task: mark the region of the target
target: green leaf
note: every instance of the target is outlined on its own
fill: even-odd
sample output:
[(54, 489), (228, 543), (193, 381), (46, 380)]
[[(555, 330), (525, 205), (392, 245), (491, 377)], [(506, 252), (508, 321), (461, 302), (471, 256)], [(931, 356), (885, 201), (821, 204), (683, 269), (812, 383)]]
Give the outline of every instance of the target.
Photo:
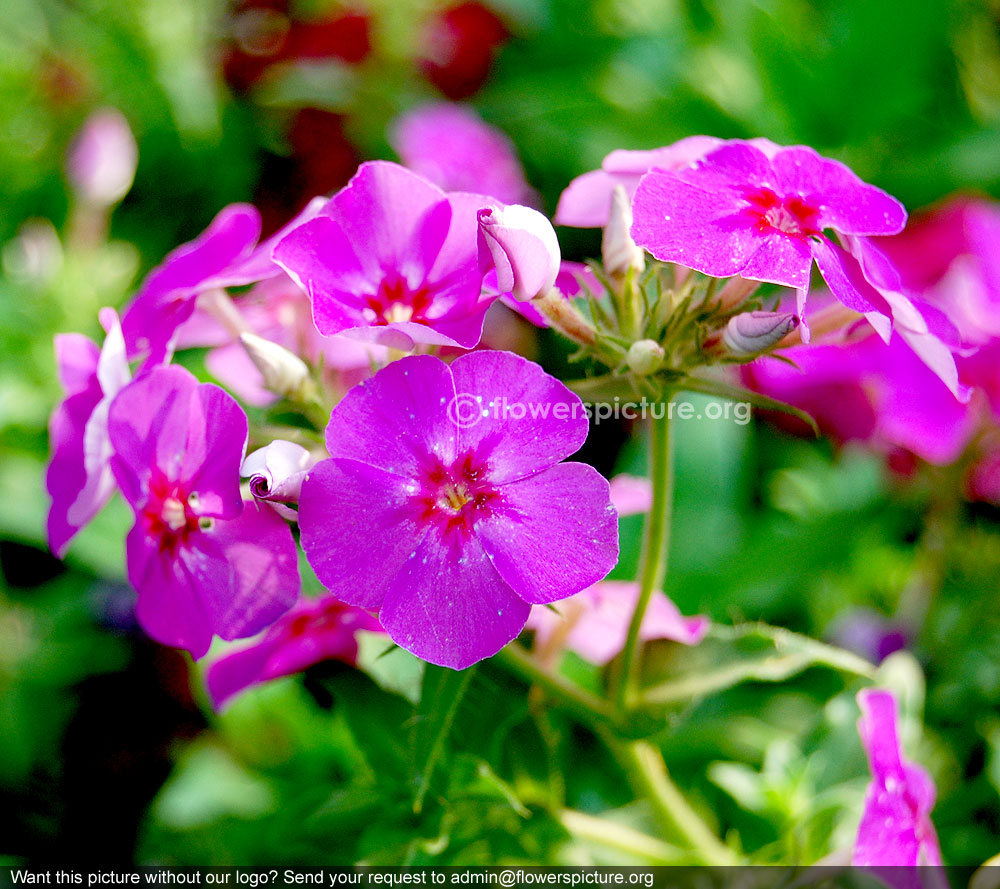
[(877, 673), (872, 665), (852, 653), (786, 630), (761, 624), (753, 624), (739, 627), (712, 626), (708, 638), (726, 643), (722, 662), (709, 666), (697, 663), (692, 671), (643, 689), (642, 700), (646, 705), (659, 706), (681, 703), (719, 692), (748, 681), (781, 682), (813, 666), (823, 666), (871, 680)]
[(461, 672), (427, 663), (425, 668), (420, 701), (413, 727), (412, 746), (416, 776), (416, 790), (412, 811), (419, 813), (422, 809), (437, 763), (441, 756), (460, 704), (475, 671), (474, 666)]
[(719, 380), (687, 376), (676, 383), (677, 390), (696, 392), (722, 397), (735, 401), (746, 401), (760, 409), (788, 414), (795, 417), (808, 425), (817, 437), (821, 436), (819, 428), (814, 419), (807, 413), (791, 405), (738, 386), (734, 386)]

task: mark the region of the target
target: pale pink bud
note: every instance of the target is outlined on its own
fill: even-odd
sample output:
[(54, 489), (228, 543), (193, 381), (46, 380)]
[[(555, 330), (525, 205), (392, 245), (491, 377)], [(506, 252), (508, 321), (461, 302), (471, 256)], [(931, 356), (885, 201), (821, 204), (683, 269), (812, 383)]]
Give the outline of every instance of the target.
[(548, 219), (537, 211), (521, 205), (482, 208), (478, 213), (480, 266), (485, 271), (496, 267), (498, 289), (503, 293), (511, 293), (516, 300), (526, 301), (547, 293), (554, 285), (560, 269), (561, 255), (556, 233)]
[(283, 440), (275, 440), (266, 446), (255, 451), (245, 458), (241, 467), (241, 475), (250, 479), (249, 485), (251, 494), (258, 499), (283, 503), (298, 503), (302, 482), (316, 459), (308, 450), (294, 443)]
[(125, 117), (115, 109), (103, 109), (90, 116), (74, 139), (68, 154), (67, 171), (70, 182), (83, 201), (93, 205), (110, 207), (122, 199), (131, 187), (137, 167), (137, 145)]

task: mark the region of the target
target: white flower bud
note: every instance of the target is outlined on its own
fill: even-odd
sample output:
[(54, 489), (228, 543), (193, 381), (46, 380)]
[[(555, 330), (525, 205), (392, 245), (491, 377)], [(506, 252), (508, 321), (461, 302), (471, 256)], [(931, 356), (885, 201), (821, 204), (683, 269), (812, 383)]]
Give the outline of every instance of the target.
[(607, 273), (613, 276), (623, 276), (631, 269), (640, 272), (645, 268), (644, 251), (636, 245), (630, 234), (633, 219), (631, 203), (624, 186), (616, 185), (612, 193), (609, 219), (603, 230), (602, 239), (602, 256), (604, 267)]
[(242, 333), (238, 339), (263, 378), (265, 388), (281, 396), (301, 399), (307, 396), (311, 383), (308, 367), (303, 361), (283, 346), (251, 333)]

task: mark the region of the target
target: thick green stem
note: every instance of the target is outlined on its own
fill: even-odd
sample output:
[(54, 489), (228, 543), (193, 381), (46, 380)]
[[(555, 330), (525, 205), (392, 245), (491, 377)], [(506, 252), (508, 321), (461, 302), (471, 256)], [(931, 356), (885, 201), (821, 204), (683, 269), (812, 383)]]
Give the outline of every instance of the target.
[(622, 852), (634, 858), (656, 865), (682, 864), (688, 859), (688, 854), (683, 850), (620, 823), (574, 810), (564, 809), (557, 815), (560, 822), (574, 837), (616, 852)]
[(658, 749), (645, 741), (625, 743), (606, 738), (610, 748), (625, 769), (635, 790), (649, 800), (659, 821), (667, 830), (674, 831), (686, 841), (699, 859), (701, 865), (726, 866), (740, 864), (739, 857), (717, 837), (690, 804), (671, 779)]
[(669, 396), (664, 404), (662, 416), (651, 420), (649, 463), (653, 493), (651, 509), (646, 520), (640, 578), (640, 593), (631, 619), (623, 652), (621, 670), (618, 675), (614, 698), (620, 713), (626, 709), (633, 694), (640, 655), (639, 634), (642, 622), (653, 593), (662, 587), (665, 575), (670, 542), (670, 526), (673, 496), (673, 470), (672, 433), (670, 419), (672, 403)]

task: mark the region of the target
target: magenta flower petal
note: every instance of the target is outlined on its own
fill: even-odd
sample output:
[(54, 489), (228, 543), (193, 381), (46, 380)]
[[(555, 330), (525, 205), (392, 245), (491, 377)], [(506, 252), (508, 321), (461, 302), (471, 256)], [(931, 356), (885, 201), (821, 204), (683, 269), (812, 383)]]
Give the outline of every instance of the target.
[(440, 189), (404, 168), (388, 162), (369, 162), (361, 165), (349, 184), (332, 198), (322, 212), (338, 221), (350, 242), (363, 248), (357, 251), (370, 281), (379, 281), (387, 267), (393, 269), (412, 287), (418, 287), (433, 264), (446, 238), (451, 217), (451, 206)]
[(137, 523), (126, 539), (126, 558), (129, 581), (137, 591), (136, 618), (146, 634), (162, 644), (187, 650), (196, 658), (202, 657), (210, 647), (213, 631), (207, 611), (180, 562), (160, 557), (156, 542), (150, 539), (144, 528)]
[(526, 621), (531, 608), (500, 576), (486, 552), (474, 538), (465, 540), (432, 531), (426, 535), (392, 581), (379, 614), (381, 623), (394, 641), (417, 656), (432, 663), (462, 670), (481, 659), (493, 655), (518, 635)]
[(405, 479), (372, 465), (349, 459), (323, 460), (311, 469), (303, 484), (299, 502), (299, 523), (303, 549), (320, 582), (337, 598), (355, 606), (374, 610), (380, 607), (392, 578), (412, 555), (423, 533), (413, 509), (408, 509), (412, 494)]
[(472, 451), (489, 461), (491, 478), (495, 484), (503, 484), (530, 475), (545, 465), (550, 465), (575, 453), (586, 440), (589, 426), (583, 404), (577, 396), (531, 361), (507, 352), (485, 351), (462, 356), (452, 363), (450, 369), (454, 382), (453, 403), (449, 410), (451, 426), (457, 433), (456, 455)]
[(456, 197), (455, 204), (435, 186), (402, 167), (386, 162), (364, 163), (350, 184), (331, 199), (318, 217), (293, 230), (274, 248), (274, 260), (309, 294), (317, 327), (324, 334), (340, 333), (395, 348), (410, 349), (417, 342), (472, 348), (479, 341), (487, 302), (480, 299), (481, 279), (476, 260), (475, 221), (466, 214), (457, 219), (454, 211), (465, 199)]
[(206, 674), (206, 686), (213, 708), (218, 711), (235, 696), (245, 689), (262, 681), (270, 659), (281, 645), (281, 639), (268, 633), (264, 638), (246, 648), (229, 653), (210, 665)]
[(584, 174), (574, 179), (560, 197), (554, 218), (555, 224), (580, 227), (602, 227), (607, 224), (610, 212), (612, 194), (616, 185), (622, 185), (631, 199), (642, 175), (654, 168), (670, 170), (683, 169), (722, 143), (719, 138), (704, 136), (690, 136), (666, 147), (650, 150), (614, 150), (604, 158), (601, 169)]
[[(849, 253), (824, 237), (820, 237), (813, 242), (813, 249), (817, 264), (833, 295), (844, 305), (853, 310), (866, 315), (873, 313), (886, 316), (887, 322), (892, 310), (881, 294), (868, 282), (860, 265)], [(886, 334), (882, 339), (889, 341)], [(877, 330), (881, 336), (883, 331)]]
[[(611, 198), (614, 188), (624, 177), (616, 177), (602, 169), (587, 172), (573, 179), (561, 195), (553, 219), (555, 224), (568, 226), (590, 228), (604, 227), (610, 213)], [(649, 168), (645, 168), (639, 174), (634, 176), (633, 193), (639, 178)]]
[(476, 525), (476, 533), (500, 575), (527, 602), (537, 604), (560, 600), (602, 579), (618, 559), (618, 535), (617, 512), (611, 504), (609, 484), (593, 468), (583, 464), (566, 463), (551, 467), (546, 472), (501, 486), (499, 502), (488, 516)]
[(907, 216), (904, 208), (897, 200), (878, 188), (865, 183), (845, 165), (835, 160), (822, 157), (811, 148), (804, 146), (795, 146), (780, 150), (772, 156), (772, 163), (780, 184), (785, 190), (807, 196), (817, 194), (822, 196), (819, 218), (823, 228), (831, 228), (845, 235), (888, 235), (898, 233), (904, 228)]
[[(680, 178), (674, 173), (654, 171), (645, 176), (640, 183), (633, 206), (634, 219), (631, 234), (636, 243), (661, 260), (674, 262), (716, 277), (726, 277), (740, 273), (753, 255), (764, 245), (766, 238), (757, 228), (742, 221), (739, 214), (746, 206), (738, 192), (730, 188), (714, 191)], [(792, 271), (791, 280), (773, 281), (791, 286), (801, 286), (802, 281), (808, 282), (810, 261)]]
[(150, 366), (167, 361), (173, 349), (177, 328), (193, 315), (197, 293), (212, 285), (211, 280), (249, 256), (260, 234), (260, 215), (254, 207), (244, 204), (233, 204), (223, 209), (197, 238), (168, 254), (163, 263), (149, 274), (135, 298), (123, 315), (122, 327), (130, 358), (147, 353)]
[(401, 116), (394, 125), (390, 134), (390, 140), (403, 164), (447, 192), (476, 190), (507, 203), (534, 203), (537, 198), (525, 180), (522, 168), (513, 145), (504, 133), (482, 121), (472, 109), (459, 105), (437, 103), (416, 108)]
[(141, 507), (147, 497), (147, 488), (155, 470), (170, 479), (182, 478), (199, 497), (199, 514), (230, 518), (240, 515), (242, 510), (238, 471), (247, 439), (247, 419), (231, 396), (212, 384), (199, 384), (189, 372), (180, 367), (164, 367), (142, 376), (119, 393), (111, 408), (109, 427), (115, 445), (114, 470), (123, 494), (134, 508)]
[(383, 632), (378, 620), (364, 611), (345, 604), (329, 595), (316, 599), (301, 599), (269, 628), (262, 638), (243, 648), (226, 654), (211, 665), (206, 673), (206, 683), (214, 708), (219, 709), (232, 697), (246, 688), (271, 679), (296, 673), (324, 660), (333, 659), (354, 665), (358, 654), (357, 631)]
[[(428, 453), (434, 453), (447, 462), (456, 457), (457, 430), (447, 411), (455, 396), (455, 382), (447, 366), (432, 356), (416, 356), (404, 361), (393, 362), (379, 372), (376, 377), (353, 388), (334, 409), (326, 431), (326, 444), (331, 457), (363, 460), (369, 464), (404, 478), (411, 478), (419, 472)], [(462, 358), (452, 365), (458, 366)]]
[(290, 232), (317, 216), (327, 203), (327, 198), (315, 197), (294, 217), (277, 231), (258, 244), (244, 258), (229, 265), (218, 275), (205, 281), (201, 286), (202, 290), (214, 287), (234, 287), (269, 280), (281, 274), (281, 270), (274, 262), (272, 256), (274, 249)]
[(933, 781), (920, 767), (903, 759), (898, 734), (896, 700), (889, 691), (868, 688), (857, 695), (862, 714), (859, 724), (859, 732), (868, 757), (873, 779), (868, 789), (852, 861), (852, 865), (876, 868), (880, 876), (892, 885), (904, 889), (920, 885), (919, 875), (913, 870), (894, 870), (894, 868), (914, 868), (920, 865), (940, 866), (942, 862), (936, 834), (930, 817), (935, 795)]
[(94, 342), (82, 334), (74, 333), (56, 334), (54, 341), (54, 348), (58, 379), (67, 397), (88, 389), (94, 381), (100, 350)]
[(245, 504), (243, 514), (234, 520), (215, 520), (210, 527), (193, 536), (193, 544), (174, 553), (161, 549), (140, 520), (130, 534), (127, 543), (128, 578), (138, 592), (136, 611), (138, 622), (150, 636), (165, 645), (186, 649), (197, 659), (207, 653), (213, 633), (227, 640), (255, 635), (287, 611), (299, 594), (296, 546), (286, 524), (268, 506), (259, 506), (250, 501)]
[(69, 510), (87, 483), (87, 474), (85, 466), (84, 435), (87, 423), (102, 398), (100, 390), (95, 386), (92, 390), (85, 390), (69, 396), (53, 411), (49, 423), (49, 435), (51, 455), (46, 474), (46, 488), (52, 501), (47, 518), (47, 537), (50, 549), (58, 557), (62, 557), (81, 525), (68, 519)]
[(216, 520), (199, 534), (193, 536), (193, 544), (187, 554), (182, 553), (181, 562), (189, 580), (204, 604), (214, 633), (224, 639), (235, 639), (254, 635), (272, 623), (292, 605), (298, 597), (300, 586), (297, 564), (297, 547), (286, 523), (268, 505), (245, 501), (241, 515), (232, 520)]

